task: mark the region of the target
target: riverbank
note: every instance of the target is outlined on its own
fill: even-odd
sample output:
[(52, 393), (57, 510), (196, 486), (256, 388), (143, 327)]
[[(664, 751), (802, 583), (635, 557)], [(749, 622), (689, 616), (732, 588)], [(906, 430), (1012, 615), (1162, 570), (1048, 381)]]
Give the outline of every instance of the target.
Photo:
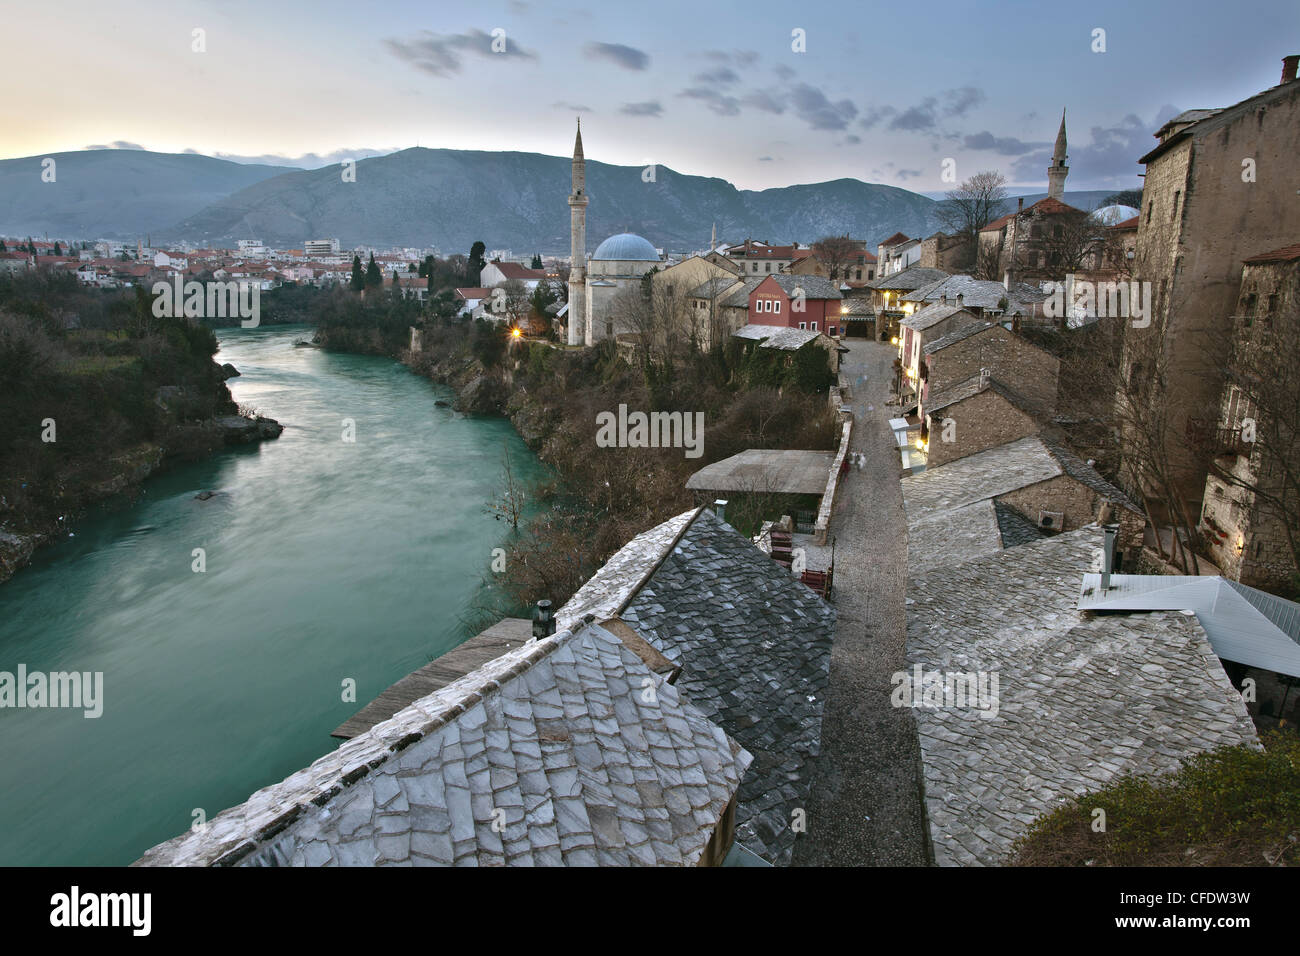
[(68, 525), (97, 503), (136, 490), (143, 481), (176, 462), (197, 460), (225, 447), (277, 437), (282, 427), (274, 420), (242, 414), (224, 382), (239, 371), (216, 364), (217, 340), (212, 330), (187, 319), (156, 317), (144, 291), (108, 293), (80, 288), (75, 279), (38, 276), (0, 282), (0, 403), (0, 583), (29, 562), (39, 548), (67, 534)]
[[(559, 492), (547, 498), (535, 517), (507, 549), (510, 572), (498, 582), (509, 604), (525, 605), (543, 596), (562, 604), (615, 552), (635, 535), (697, 504), (685, 481), (700, 468), (750, 448), (836, 449), (841, 426), (816, 383), (801, 380), (805, 368), (774, 366), (738, 341), (704, 354), (684, 344), (667, 356), (621, 356), (610, 341), (587, 349), (566, 349), (546, 341), (512, 338), (503, 324), (388, 316), (380, 306), (354, 305), (350, 312), (341, 309), (318, 325), (317, 342), (328, 350), (389, 354), (419, 375), (455, 390), (454, 408), (467, 414), (505, 417), (532, 451), (558, 474)], [(615, 412), (620, 405), (647, 412), (661, 411), (704, 416), (703, 442), (690, 458), (683, 447), (602, 447), (597, 441), (599, 414)], [(778, 496), (758, 489), (730, 496), (728, 519), (742, 531), (782, 505)], [(419, 351), (410, 351), (412, 325), (419, 329)]]

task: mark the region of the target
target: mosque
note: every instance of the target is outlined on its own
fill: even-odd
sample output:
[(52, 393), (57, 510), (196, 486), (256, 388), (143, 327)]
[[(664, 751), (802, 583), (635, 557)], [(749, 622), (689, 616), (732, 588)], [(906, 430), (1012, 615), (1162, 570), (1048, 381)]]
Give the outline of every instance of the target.
[(632, 233), (621, 233), (605, 239), (588, 260), (585, 252), (587, 195), (585, 185), (585, 165), (579, 120), (572, 163), (572, 191), (568, 199), (571, 215), (571, 269), (568, 287), (567, 340), (568, 345), (592, 345), (615, 334), (612, 302), (621, 290), (640, 284), (645, 273), (660, 263), (659, 255), (648, 240)]

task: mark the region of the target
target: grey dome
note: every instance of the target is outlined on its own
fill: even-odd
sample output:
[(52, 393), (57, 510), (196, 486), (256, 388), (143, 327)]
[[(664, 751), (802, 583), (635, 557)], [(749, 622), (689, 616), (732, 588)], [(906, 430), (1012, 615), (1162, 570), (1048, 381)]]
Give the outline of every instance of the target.
[(591, 258), (593, 260), (612, 260), (659, 261), (659, 257), (654, 247), (643, 237), (629, 233), (624, 233), (609, 237), (598, 246)]

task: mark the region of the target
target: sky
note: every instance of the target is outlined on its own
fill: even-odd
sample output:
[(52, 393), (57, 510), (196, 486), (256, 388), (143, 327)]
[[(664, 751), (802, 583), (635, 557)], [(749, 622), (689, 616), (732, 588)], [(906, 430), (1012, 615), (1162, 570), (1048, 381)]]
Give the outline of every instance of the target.
[(652, 3), (533, 0), (422, 2), (97, 2), (10, 5), (0, 46), (10, 94), (0, 99), (0, 159), (106, 146), (204, 154), (242, 161), (313, 167), (414, 146), (572, 154), (574, 116), (581, 116), (587, 158), (618, 165), (660, 165), (757, 189), (851, 177), (933, 194), (980, 170), (1000, 169), (1011, 186), (1042, 189), (1062, 109), (1068, 112), (1070, 190), (1140, 187), (1138, 157), (1154, 145), (1154, 129), (1182, 109), (1228, 105), (1279, 82), (1282, 55), (1300, 52), (1300, 4), (1290, 0), (1149, 0), (1079, 4), (929, 0), (924, 3), (656, 0)]

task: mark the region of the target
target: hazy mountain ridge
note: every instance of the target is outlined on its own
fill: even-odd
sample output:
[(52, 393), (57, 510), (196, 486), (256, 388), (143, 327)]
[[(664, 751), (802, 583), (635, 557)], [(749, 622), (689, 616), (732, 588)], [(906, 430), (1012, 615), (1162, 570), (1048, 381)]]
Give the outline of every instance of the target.
[[(203, 245), (230, 245), (239, 238), (257, 238), (279, 247), (298, 247), (305, 238), (338, 237), (345, 248), (361, 245), (437, 246), (446, 253), (464, 251), (479, 238), (491, 248), (509, 247), (517, 253), (568, 253), (570, 159), (533, 153), (414, 148), (357, 161), (355, 182), (344, 182), (337, 163), (314, 170), (243, 164), (192, 154), (166, 154), (140, 150), (91, 150), (55, 154), (56, 182), (41, 181), (41, 156), (0, 161), (0, 234), (79, 238), (152, 236), (155, 241), (188, 240)], [(758, 190), (741, 190), (721, 178), (688, 175), (657, 165), (651, 181), (641, 167), (621, 167), (588, 160), (588, 251), (610, 234), (631, 230), (672, 251), (706, 248), (714, 224), (722, 242), (752, 237), (778, 243), (809, 242), (826, 235), (847, 233), (875, 243), (897, 231), (924, 237), (940, 228), (936, 201), (902, 188), (847, 179)], [(1065, 197), (1088, 209), (1097, 202), (1089, 192)]]
[[(172, 154), (130, 149), (108, 149), (63, 152), (0, 161), (0, 234), (40, 237), (46, 234), (68, 238), (132, 238), (159, 231), (204, 206), (223, 199), (255, 182), (297, 170), (280, 166), (242, 164), (195, 154)], [(42, 180), (45, 158), (54, 159), (54, 182)]]

